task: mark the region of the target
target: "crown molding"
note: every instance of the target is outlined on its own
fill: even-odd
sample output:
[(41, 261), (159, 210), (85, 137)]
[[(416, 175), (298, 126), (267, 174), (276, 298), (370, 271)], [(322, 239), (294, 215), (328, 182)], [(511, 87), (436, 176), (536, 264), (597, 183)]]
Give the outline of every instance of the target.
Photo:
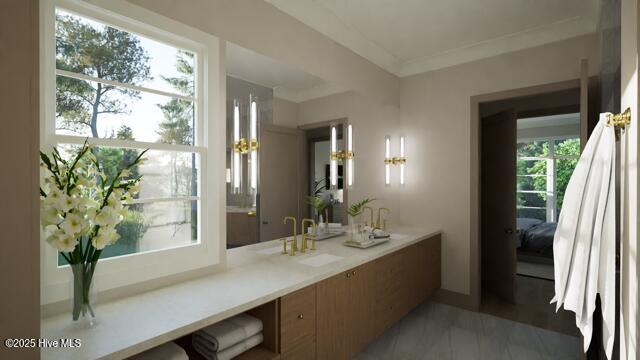
[(296, 103), (298, 103), (326, 96), (344, 92), (349, 89), (336, 85), (328, 83), (324, 83), (313, 87), (301, 90), (296, 90), (283, 87), (278, 87), (274, 88), (274, 97), (276, 97)]
[(575, 17), (523, 31), (496, 38), (429, 56), (419, 59), (403, 63), (400, 71), (395, 74), (401, 77), (409, 76), (495, 56), (507, 53), (543, 45), (595, 32), (598, 27), (593, 21), (583, 17)]
[[(595, 32), (597, 28), (597, 17), (578, 16), (518, 32), (434, 54), (422, 58), (406, 61), (402, 61), (391, 53), (367, 38), (357, 30), (341, 21), (334, 13), (316, 1), (312, 0), (299, 0), (295, 1), (281, 0), (265, 0), (265, 1), (343, 46), (396, 76), (403, 77), (422, 73), (529, 48), (543, 45)], [(598, 10), (597, 1), (590, 1), (589, 5)]]

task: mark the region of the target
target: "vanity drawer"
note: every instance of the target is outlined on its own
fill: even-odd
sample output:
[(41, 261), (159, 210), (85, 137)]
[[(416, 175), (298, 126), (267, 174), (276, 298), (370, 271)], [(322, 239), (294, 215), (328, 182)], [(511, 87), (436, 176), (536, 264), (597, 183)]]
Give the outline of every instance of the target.
[(308, 340), (301, 343), (292, 347), (292, 348), (281, 354), (281, 360), (311, 360), (316, 359), (316, 345), (315, 341)]
[(313, 285), (282, 297), (280, 303), (281, 309), (280, 313), (281, 335), (280, 346), (282, 355), (287, 353), (287, 352), (307, 343), (315, 343), (316, 333), (316, 287)]

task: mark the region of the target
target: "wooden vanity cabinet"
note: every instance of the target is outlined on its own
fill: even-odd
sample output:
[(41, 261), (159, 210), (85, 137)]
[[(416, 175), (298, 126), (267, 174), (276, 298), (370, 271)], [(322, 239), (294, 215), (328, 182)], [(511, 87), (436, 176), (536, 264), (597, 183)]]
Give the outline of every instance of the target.
[[(427, 239), (326, 279), (314, 285), (281, 298), (281, 359), (350, 359), (415, 307), (432, 295), (434, 291), (440, 287), (440, 234)], [(311, 305), (315, 311), (312, 316), (304, 313), (304, 317), (313, 316), (314, 332), (311, 328), (311, 323), (306, 323), (299, 318), (299, 314), (311, 310)]]
[(315, 359), (316, 325), (316, 313), (317, 309), (316, 298), (316, 285), (312, 285), (282, 297), (280, 301), (280, 347), (281, 359)]
[(367, 263), (327, 279), (317, 284), (317, 359), (349, 359), (365, 347), (375, 336), (373, 331), (374, 319), (373, 315), (375, 303), (374, 289), (371, 285), (374, 279), (374, 270), (373, 263)]

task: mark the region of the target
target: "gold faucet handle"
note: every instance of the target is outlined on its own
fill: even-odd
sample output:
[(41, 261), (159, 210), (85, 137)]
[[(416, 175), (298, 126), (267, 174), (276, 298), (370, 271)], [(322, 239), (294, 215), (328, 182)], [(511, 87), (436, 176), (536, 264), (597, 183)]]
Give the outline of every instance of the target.
[(287, 241), (289, 241), (285, 238), (281, 238), (280, 240), (282, 241), (283, 249), (281, 253), (281, 254), (285, 254), (286, 256), (287, 252)]

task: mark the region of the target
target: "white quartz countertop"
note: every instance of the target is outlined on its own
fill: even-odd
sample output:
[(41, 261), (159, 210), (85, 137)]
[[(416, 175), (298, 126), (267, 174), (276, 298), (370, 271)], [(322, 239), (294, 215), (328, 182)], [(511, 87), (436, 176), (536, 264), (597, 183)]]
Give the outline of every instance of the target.
[[(126, 298), (97, 305), (96, 311), (99, 322), (96, 326), (88, 329), (76, 329), (71, 326), (70, 314), (63, 314), (43, 319), (41, 325), (41, 337), (47, 339), (81, 339), (82, 347), (65, 349), (41, 348), (41, 359), (121, 359), (183, 336), (202, 328), (255, 307), (359, 265), (370, 261), (439, 233), (438, 229), (409, 229), (401, 228), (391, 232), (392, 240), (365, 250), (343, 246), (344, 236), (316, 242), (316, 250), (293, 257), (276, 252), (275, 247), (281, 247), (281, 243), (274, 241), (264, 242), (227, 251), (227, 270)], [(326, 254), (341, 257), (322, 256), (333, 261), (325, 265), (317, 261), (299, 262), (321, 254)], [(316, 266), (306, 265), (312, 263)]]

